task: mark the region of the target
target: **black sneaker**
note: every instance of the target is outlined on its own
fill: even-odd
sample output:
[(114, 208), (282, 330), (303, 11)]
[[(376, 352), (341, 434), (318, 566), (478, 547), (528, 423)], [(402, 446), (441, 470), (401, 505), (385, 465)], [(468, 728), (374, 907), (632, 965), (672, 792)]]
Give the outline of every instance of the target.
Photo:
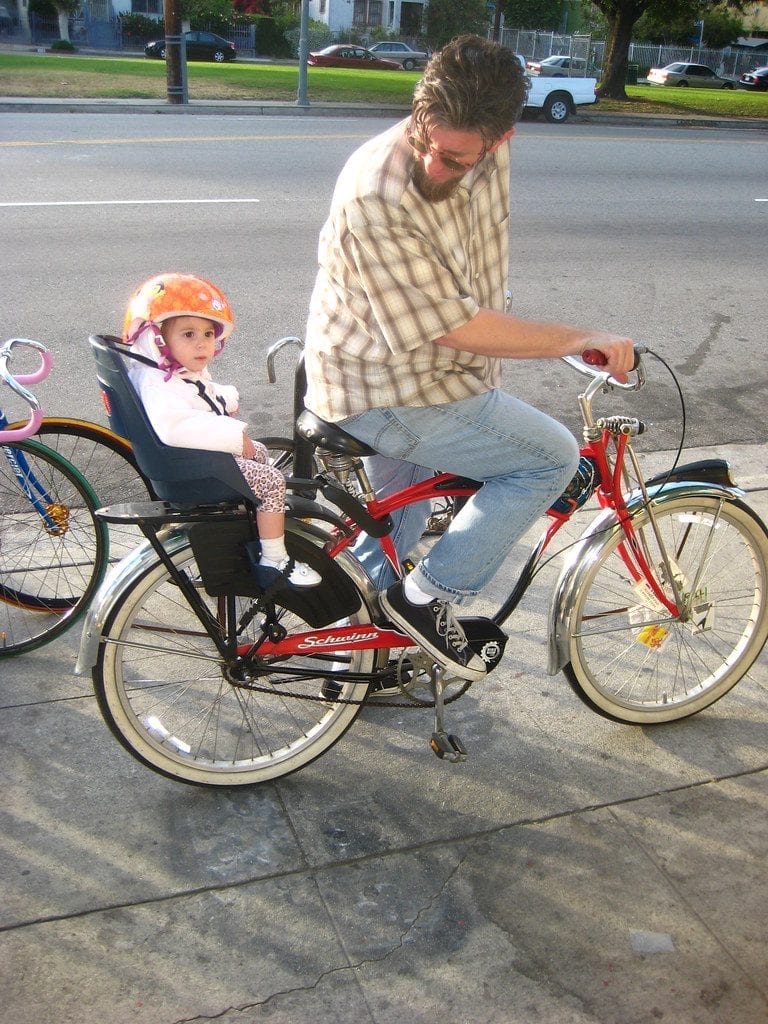
[(394, 624), (400, 627), (441, 665), (454, 671), (461, 677), (470, 680), (481, 680), (486, 674), (486, 664), (472, 649), (459, 622), (455, 617), (450, 603), (436, 599), (425, 605), (412, 604), (404, 595), (402, 581), (398, 581), (378, 597), (382, 608)]

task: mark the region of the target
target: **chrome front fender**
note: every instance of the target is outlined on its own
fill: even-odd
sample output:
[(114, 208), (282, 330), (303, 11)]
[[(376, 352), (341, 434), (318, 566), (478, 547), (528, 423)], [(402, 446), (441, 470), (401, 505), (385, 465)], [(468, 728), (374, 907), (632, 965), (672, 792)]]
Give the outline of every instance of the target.
[[(606, 509), (593, 520), (567, 557), (554, 590), (549, 615), (549, 654), (548, 671), (551, 676), (557, 674), (568, 661), (567, 620), (575, 595), (583, 584), (585, 577), (598, 559), (603, 549), (621, 529), (614, 510)], [(738, 488), (721, 486), (716, 484), (692, 481), (661, 484), (647, 489), (655, 507), (660, 508), (670, 501), (686, 496), (737, 499), (743, 497), (744, 492)], [(637, 512), (646, 501), (640, 492), (634, 492), (628, 499), (627, 505), (630, 512)]]

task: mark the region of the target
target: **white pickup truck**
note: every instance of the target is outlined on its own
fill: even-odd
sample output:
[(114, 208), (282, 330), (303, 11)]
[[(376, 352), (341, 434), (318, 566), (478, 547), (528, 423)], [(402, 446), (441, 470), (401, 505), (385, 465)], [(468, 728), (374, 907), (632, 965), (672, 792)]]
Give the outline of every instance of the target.
[(575, 113), (578, 106), (597, 103), (596, 91), (597, 79), (593, 78), (572, 77), (568, 78), (532, 76), (527, 76), (530, 86), (525, 111), (543, 111), (546, 120), (553, 123), (564, 123), (570, 115)]

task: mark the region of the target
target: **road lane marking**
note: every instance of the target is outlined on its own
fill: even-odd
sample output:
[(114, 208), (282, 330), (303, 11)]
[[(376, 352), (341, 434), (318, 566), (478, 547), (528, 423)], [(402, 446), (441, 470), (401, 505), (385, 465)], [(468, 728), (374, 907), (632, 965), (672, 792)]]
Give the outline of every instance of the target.
[(169, 136), (126, 138), (87, 139), (30, 140), (0, 141), (0, 148), (24, 147), (77, 146), (122, 145), (153, 143), (171, 144), (208, 142), (212, 143), (229, 142), (315, 141), (322, 140), (364, 139), (371, 137), (364, 133), (330, 133), (328, 134), (277, 135), (233, 135), (211, 136)]
[(6, 202), (0, 202), (0, 207), (4, 208), (13, 207), (49, 207), (72, 206), (100, 206), (123, 205), (159, 205), (182, 204), (223, 204), (260, 203), (258, 198), (235, 198), (233, 199), (149, 199), (70, 201)]

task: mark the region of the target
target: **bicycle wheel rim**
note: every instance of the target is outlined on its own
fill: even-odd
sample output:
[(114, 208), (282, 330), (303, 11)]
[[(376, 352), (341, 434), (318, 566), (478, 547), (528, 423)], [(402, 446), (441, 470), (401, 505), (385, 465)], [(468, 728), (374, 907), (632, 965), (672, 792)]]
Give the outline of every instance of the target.
[[(0, 654), (9, 655), (31, 650), (57, 637), (76, 622), (85, 610), (106, 569), (108, 556), (107, 528), (95, 517), (96, 497), (82, 476), (52, 451), (33, 440), (2, 446), (0, 461), (0, 507), (3, 513), (0, 528)], [(22, 474), (24, 485), (19, 484), (17, 472)]]
[[(96, 423), (61, 417), (44, 417), (38, 432), (38, 439), (73, 465), (89, 483), (96, 495), (97, 508), (123, 503), (145, 502), (154, 498), (152, 485), (137, 467), (130, 443), (109, 429)], [(110, 542), (110, 559), (114, 563), (143, 541), (143, 535), (137, 526), (112, 523), (108, 527)]]
[[(321, 683), (331, 665), (331, 658), (302, 658), (301, 666), (312, 665), (316, 674), (307, 680), (276, 675), (257, 680), (269, 693), (237, 686), (227, 680), (222, 659), (163, 565), (156, 564), (128, 587), (106, 626), (93, 676), (100, 711), (112, 732), (132, 755), (159, 774), (187, 783), (210, 786), (250, 785), (281, 777), (305, 767), (335, 744), (348, 729), (359, 712), (360, 705), (319, 699)], [(368, 691), (368, 681), (344, 681), (340, 697), (360, 702)], [(348, 667), (355, 672), (368, 672), (373, 666), (373, 651), (352, 654)], [(198, 570), (188, 547), (174, 556), (174, 562), (194, 580)], [(290, 630), (303, 625), (284, 609), (280, 621)], [(350, 623), (371, 621), (363, 606)], [(293, 669), (299, 659), (291, 659), (289, 668)], [(258, 619), (251, 626), (257, 636)]]
[[(570, 662), (565, 671), (574, 689), (594, 710), (621, 721), (646, 724), (675, 720), (694, 714), (717, 701), (745, 675), (764, 646), (768, 632), (766, 597), (768, 590), (768, 536), (762, 523), (741, 502), (701, 496), (683, 497), (664, 503), (656, 511), (657, 521), (670, 551), (676, 554), (672, 566), (683, 588), (695, 586), (694, 610), (689, 622), (677, 621), (657, 605), (647, 587), (632, 580), (618, 552), (622, 536), (617, 532), (600, 552), (577, 595), (568, 623)], [(653, 563), (663, 577), (647, 511), (642, 512), (634, 519), (634, 528), (646, 538)]]

